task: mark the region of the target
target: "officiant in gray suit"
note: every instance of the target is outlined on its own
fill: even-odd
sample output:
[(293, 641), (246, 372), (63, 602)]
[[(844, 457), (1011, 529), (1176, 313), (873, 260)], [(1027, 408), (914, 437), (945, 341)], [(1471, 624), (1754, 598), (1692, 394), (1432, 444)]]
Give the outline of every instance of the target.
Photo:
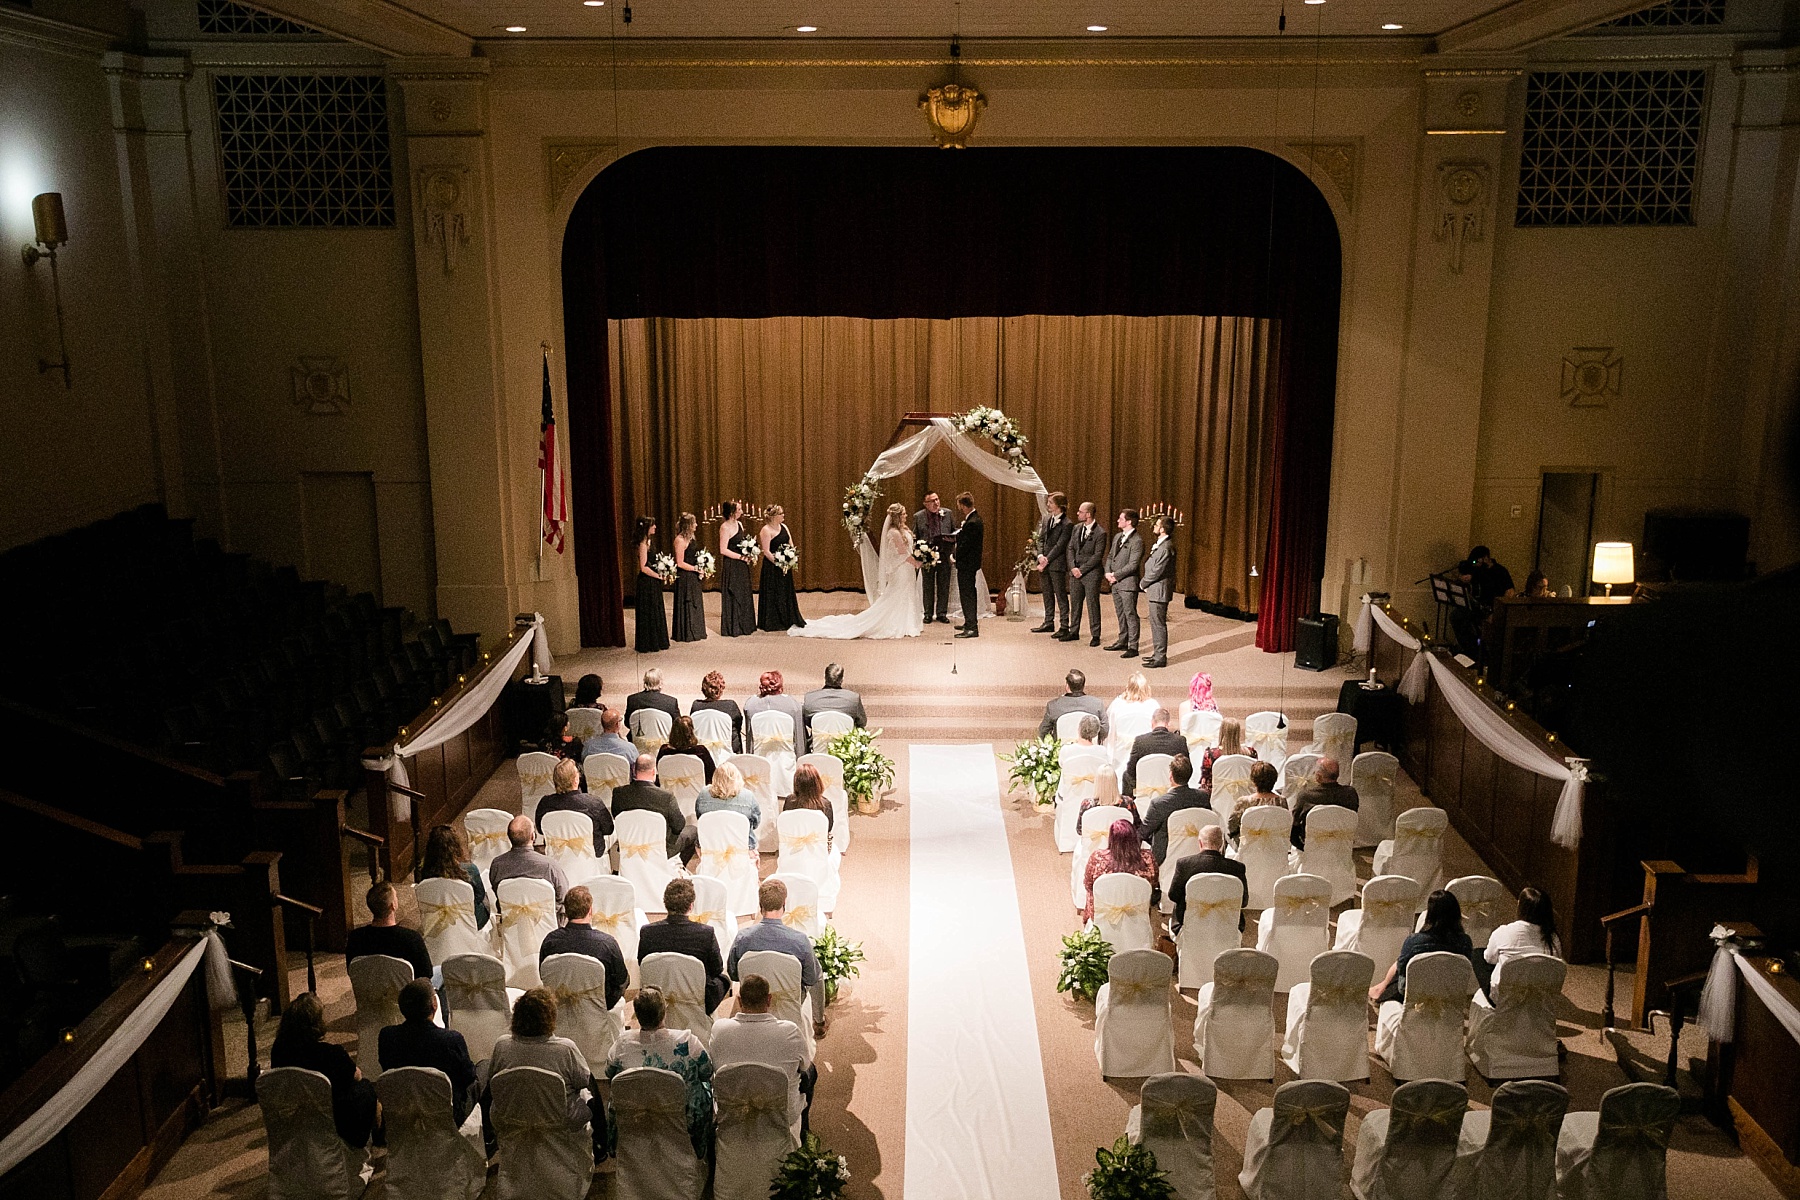
[(1116, 522), (1119, 532), (1112, 540), (1107, 554), (1105, 579), (1112, 586), (1112, 596), (1119, 627), (1118, 639), (1105, 649), (1122, 652), (1121, 657), (1134, 658), (1139, 656), (1140, 625), (1137, 606), (1144, 551), (1142, 540), (1137, 531), (1139, 510), (1127, 508), (1121, 511)]
[(952, 556), (956, 546), (955, 523), (950, 513), (942, 508), (938, 494), (932, 491), (924, 497), (924, 506), (913, 515), (913, 531), (915, 540), (933, 546), (940, 554), (938, 565), (920, 568), (924, 623), (949, 623), (948, 610), (949, 590), (953, 572)]
[(1045, 633), (1060, 633), (1070, 628), (1069, 579), (1068, 549), (1072, 523), (1065, 517), (1066, 497), (1062, 492), (1053, 492), (1047, 498), (1048, 513), (1041, 522), (1038, 533), (1040, 550), (1037, 561), (1040, 574), (1044, 610), (1043, 621), (1032, 632)]
[(1173, 538), (1175, 526), (1173, 517), (1164, 513), (1156, 518), (1154, 524), (1155, 538), (1146, 556), (1140, 579), (1141, 587), (1148, 604), (1152, 652), (1142, 660), (1145, 667), (1163, 667), (1167, 665), (1168, 609), (1172, 597), (1177, 558)]

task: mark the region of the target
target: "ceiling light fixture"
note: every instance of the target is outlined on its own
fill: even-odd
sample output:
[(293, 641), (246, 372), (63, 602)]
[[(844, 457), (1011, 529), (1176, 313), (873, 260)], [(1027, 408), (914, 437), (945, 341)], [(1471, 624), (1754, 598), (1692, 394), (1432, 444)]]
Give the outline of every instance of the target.
[(1397, 31), (1405, 28), (1401, 23), (1384, 23), (1381, 28), (1388, 31)]
[(605, 5), (605, 0), (583, 0), (584, 6), (593, 7), (601, 7)]
[(796, 27), (797, 32), (804, 33), (818, 32), (818, 27), (813, 25), (802, 25)]
[(1108, 26), (1102, 25), (1088, 25), (1086, 28), (1088, 32), (1096, 33), (1108, 31)]
[(1327, 0), (1304, 0), (1305, 3), (1309, 5), (1323, 5)]
[(520, 25), (509, 25), (504, 27), (506, 32), (513, 33), (522, 33), (527, 31), (527, 27)]

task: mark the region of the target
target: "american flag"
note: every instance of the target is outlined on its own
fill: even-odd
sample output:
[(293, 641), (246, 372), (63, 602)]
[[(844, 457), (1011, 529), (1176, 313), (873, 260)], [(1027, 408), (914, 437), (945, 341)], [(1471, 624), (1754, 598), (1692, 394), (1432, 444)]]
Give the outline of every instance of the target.
[(565, 481), (558, 462), (556, 428), (547, 351), (543, 358), (543, 381), (539, 467), (542, 481), (542, 540), (560, 554), (564, 549), (563, 529), (568, 517)]

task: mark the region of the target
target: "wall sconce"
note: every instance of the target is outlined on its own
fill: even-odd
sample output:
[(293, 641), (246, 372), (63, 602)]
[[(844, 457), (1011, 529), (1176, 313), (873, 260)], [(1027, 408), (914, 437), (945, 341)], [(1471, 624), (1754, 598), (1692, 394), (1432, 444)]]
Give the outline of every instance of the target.
[(1628, 542), (1599, 542), (1594, 545), (1592, 565), (1592, 580), (1605, 586), (1605, 595), (1610, 598), (1614, 584), (1633, 584), (1634, 580), (1633, 545)]
[(40, 374), (53, 370), (61, 370), (67, 390), (72, 386), (57, 268), (57, 248), (67, 243), (68, 235), (61, 194), (52, 192), (36, 195), (32, 202), (35, 242), (23, 246), (22, 259), (27, 266), (34, 266), (42, 257), (49, 260), (52, 279), (54, 305), (58, 329), (60, 360), (55, 362), (40, 358), (37, 364)]

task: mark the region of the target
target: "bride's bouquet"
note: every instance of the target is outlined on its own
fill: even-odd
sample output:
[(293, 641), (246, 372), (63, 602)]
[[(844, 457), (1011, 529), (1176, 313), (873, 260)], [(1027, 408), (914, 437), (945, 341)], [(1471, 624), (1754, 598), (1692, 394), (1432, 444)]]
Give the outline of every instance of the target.
[(755, 538), (746, 536), (733, 546), (734, 551), (744, 556), (748, 568), (754, 569), (761, 557), (760, 543)]
[(923, 569), (931, 569), (937, 567), (941, 562), (941, 554), (934, 546), (923, 540), (915, 540), (910, 553), (911, 558)]
[(677, 566), (672, 556), (667, 553), (660, 553), (653, 558), (650, 564), (652, 570), (660, 576), (665, 586), (671, 586), (675, 583), (677, 576)]
[(797, 564), (798, 560), (797, 546), (791, 542), (772, 551), (769, 560), (782, 570), (784, 574), (790, 574)]
[(709, 580), (716, 572), (717, 564), (715, 555), (709, 551), (701, 550), (696, 553), (695, 561), (701, 581)]

